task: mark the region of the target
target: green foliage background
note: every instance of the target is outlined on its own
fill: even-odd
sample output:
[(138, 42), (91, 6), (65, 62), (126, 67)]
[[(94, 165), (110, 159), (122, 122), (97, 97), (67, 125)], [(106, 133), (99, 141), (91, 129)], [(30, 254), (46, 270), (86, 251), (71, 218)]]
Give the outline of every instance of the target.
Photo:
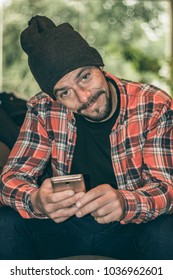
[(104, 60), (105, 64), (105, 69), (120, 77), (136, 81), (141, 81), (149, 83), (153, 83), (167, 90), (170, 82), (170, 78), (168, 74), (168, 59), (165, 53), (165, 44), (166, 36), (163, 29), (165, 8), (167, 5), (167, 1), (133, 0), (65, 0), (13, 0), (10, 5), (4, 6), (3, 17), (4, 30), (3, 53), (3, 90), (8, 91), (12, 91), (23, 98), (28, 99), (40, 90), (32, 76), (28, 67), (26, 54), (21, 50), (20, 43), (20, 34), (26, 26), (31, 17), (37, 14), (44, 15), (50, 17), (57, 25), (63, 22), (68, 22), (72, 24), (76, 30), (80, 32), (90, 44), (97, 48)]

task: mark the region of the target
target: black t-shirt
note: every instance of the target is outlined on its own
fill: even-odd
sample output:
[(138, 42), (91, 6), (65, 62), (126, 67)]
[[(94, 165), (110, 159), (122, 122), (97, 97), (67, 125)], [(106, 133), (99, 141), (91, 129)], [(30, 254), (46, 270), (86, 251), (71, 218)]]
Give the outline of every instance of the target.
[(113, 170), (111, 158), (111, 153), (110, 140), (109, 136), (112, 128), (116, 120), (119, 113), (120, 103), (119, 93), (117, 91), (118, 95), (118, 104), (117, 108), (115, 112), (111, 118), (104, 122), (91, 122), (79, 115), (75, 114), (77, 130), (77, 137), (72, 164), (71, 170), (71, 174), (77, 174), (79, 173), (84, 174), (85, 182), (87, 190), (104, 183), (110, 184), (112, 187), (117, 188), (116, 178)]

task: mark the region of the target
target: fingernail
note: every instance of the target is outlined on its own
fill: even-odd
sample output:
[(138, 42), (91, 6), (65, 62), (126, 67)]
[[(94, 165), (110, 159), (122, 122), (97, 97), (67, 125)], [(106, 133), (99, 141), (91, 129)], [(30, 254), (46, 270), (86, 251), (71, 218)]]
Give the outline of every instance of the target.
[(73, 196), (74, 195), (74, 191), (72, 190), (71, 189), (68, 193), (69, 196)]
[(81, 203), (79, 201), (76, 203), (76, 207), (79, 208), (81, 207)]
[(80, 211), (77, 211), (76, 214), (77, 217), (81, 217), (82, 215)]

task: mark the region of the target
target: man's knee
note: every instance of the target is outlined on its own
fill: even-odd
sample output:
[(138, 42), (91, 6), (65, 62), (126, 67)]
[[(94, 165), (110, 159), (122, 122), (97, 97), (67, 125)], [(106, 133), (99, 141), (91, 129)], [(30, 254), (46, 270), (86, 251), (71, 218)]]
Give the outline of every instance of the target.
[(155, 220), (148, 223), (145, 228), (141, 233), (141, 234), (140, 238), (141, 242), (144, 246), (143, 248), (145, 249), (144, 256), (149, 259), (173, 259), (173, 241), (172, 237), (173, 229), (173, 215), (162, 215), (155, 219)]
[(6, 237), (14, 233), (14, 229), (18, 227), (17, 225), (19, 224), (22, 219), (22, 218), (19, 214), (19, 213), (15, 211), (15, 210), (10, 207), (8, 207), (4, 206), (0, 208), (0, 228), (1, 236), (6, 236)]
[(21, 217), (18, 212), (9, 207), (7, 207), (3, 206), (0, 210), (0, 260), (5, 260), (31, 259), (35, 259), (36, 257), (34, 246), (32, 241), (32, 237), (30, 238), (31, 235), (29, 231), (33, 228), (29, 226), (26, 220)]
[(166, 245), (167, 244), (169, 245), (172, 238), (173, 228), (173, 215), (162, 215), (157, 218), (156, 219), (153, 223), (150, 228), (154, 239), (154, 236), (158, 241)]
[(173, 215), (164, 215), (161, 219), (160, 226), (157, 227), (158, 231), (156, 233), (158, 241), (158, 246), (164, 251), (167, 256), (171, 256), (171, 259), (173, 259), (173, 240), (172, 236), (173, 230)]

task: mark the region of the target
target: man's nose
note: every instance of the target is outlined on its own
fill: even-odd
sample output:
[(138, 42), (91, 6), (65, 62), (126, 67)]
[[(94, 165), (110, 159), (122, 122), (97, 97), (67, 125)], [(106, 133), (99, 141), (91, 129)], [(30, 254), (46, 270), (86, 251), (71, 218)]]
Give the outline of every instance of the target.
[(81, 103), (86, 103), (91, 95), (91, 91), (88, 89), (82, 89), (78, 88), (76, 91), (76, 94), (78, 98)]

